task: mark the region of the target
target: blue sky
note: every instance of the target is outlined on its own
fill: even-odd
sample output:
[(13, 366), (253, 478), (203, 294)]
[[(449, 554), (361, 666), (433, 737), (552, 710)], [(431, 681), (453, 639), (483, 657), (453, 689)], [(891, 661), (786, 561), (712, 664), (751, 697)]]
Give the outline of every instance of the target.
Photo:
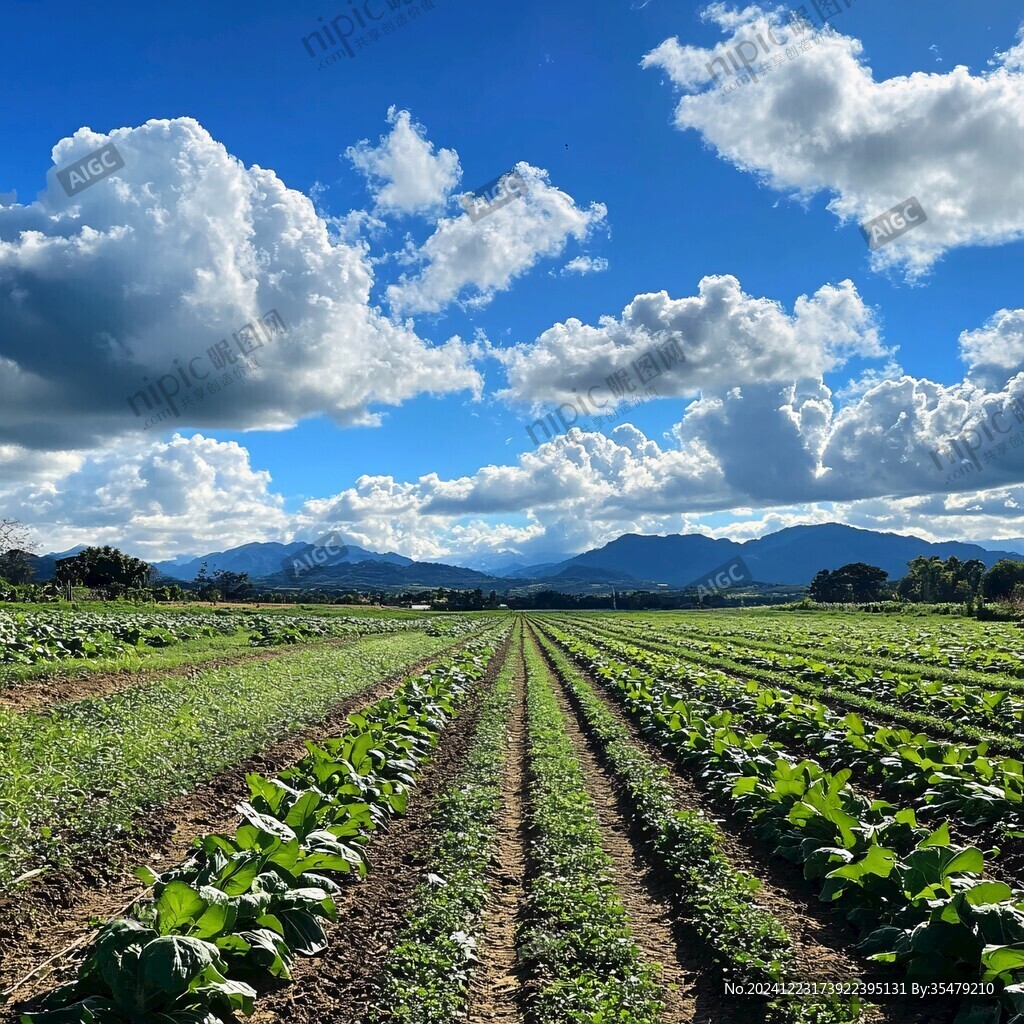
[[(622, 533), (697, 530), (744, 539), (794, 522), (835, 520), (944, 538), (1024, 535), (1016, 509), (1024, 448), (1008, 451), (970, 479), (929, 472), (927, 452), (1024, 389), (1013, 383), (1024, 349), (1017, 312), (1022, 303), (1020, 55), (997, 59), (1017, 43), (1021, 4), (990, 0), (981, 18), (957, 0), (916, 5), (854, 0), (831, 20), (837, 34), (723, 99), (690, 75), (693, 50), (754, 36), (765, 13), (631, 0), (538, 2), (491, 8), (444, 0), (330, 67), (309, 56), (301, 39), (350, 8), (336, 3), (181, 3), (170, 13), (124, 4), (11, 3), (0, 45), (5, 68), (0, 193), (16, 190), (20, 208), (0, 210), (0, 314), (9, 373), (0, 382), (0, 511), (28, 521), (44, 548), (103, 539), (154, 557), (337, 529), (370, 547), (471, 561), (498, 547), (530, 556), (585, 548)], [(735, 279), (735, 288), (710, 288), (691, 321), (708, 337), (678, 336), (690, 358), (687, 384), (624, 415), (635, 432), (554, 441), (535, 457), (525, 427), (538, 413), (640, 354), (635, 332), (550, 331), (571, 320), (595, 327), (649, 293), (696, 302), (702, 279)], [(165, 372), (170, 356), (191, 356), (272, 306), (293, 326), (287, 348), (252, 382), (144, 432), (125, 410), (126, 383)], [(52, 148), (84, 127), (138, 155), (120, 175), (91, 187), (76, 211), (54, 184)], [(318, 216), (340, 262), (328, 268), (303, 240), (279, 267), (267, 197), (230, 213), (255, 164), (272, 174), (310, 239)], [(929, 223), (872, 257), (856, 225), (864, 212), (881, 213), (904, 186), (929, 210)], [(456, 197), (519, 165), (531, 193), (471, 227)], [(344, 319), (324, 296), (350, 274), (366, 273), (374, 325)], [(404, 128), (406, 148), (387, 157), (401, 182), (397, 204), (380, 203), (388, 174), (367, 177), (346, 153), (352, 145), (379, 161)], [(779, 389), (793, 383), (803, 397), (797, 438), (777, 422)], [(788, 334), (796, 301), (847, 281), (854, 297), (826, 297)], [(893, 106), (863, 104), (857, 75), (892, 85)], [(774, 338), (756, 359), (740, 322), (769, 312), (777, 313), (752, 334)], [(798, 142), (830, 120), (843, 138), (807, 153)], [(186, 206), (180, 198), (220, 157), (230, 166)], [(51, 377), (26, 354), (40, 347), (76, 374)], [(818, 423), (816, 382), (829, 390), (829, 440)], [(193, 119), (189, 132), (138, 131), (149, 122)], [(437, 196), (429, 203), (410, 184), (418, 160)], [(81, 136), (58, 155), (61, 166), (97, 147)], [(632, 327), (657, 342), (673, 331), (643, 316)], [(85, 225), (104, 237), (99, 258), (81, 243)], [(403, 328), (384, 358), (372, 335)], [(964, 361), (963, 333), (978, 332), (973, 362)], [(29, 231), (61, 244), (31, 250)], [(580, 256), (590, 261), (586, 275), (563, 270)], [(76, 315), (86, 293), (100, 308)], [(438, 231), (451, 248), (430, 249)], [(920, 98), (913, 74), (931, 83)], [(481, 286), (481, 263), (497, 275)], [(739, 388), (743, 411), (725, 399)]]

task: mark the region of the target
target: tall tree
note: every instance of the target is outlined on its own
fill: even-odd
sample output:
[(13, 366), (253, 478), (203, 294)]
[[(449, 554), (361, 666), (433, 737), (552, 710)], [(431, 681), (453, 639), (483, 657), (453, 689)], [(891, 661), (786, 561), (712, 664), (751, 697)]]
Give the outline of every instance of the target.
[(1017, 585), (1024, 583), (1024, 562), (1005, 559), (997, 562), (985, 577), (983, 587), (985, 598), (997, 600), (1008, 600), (1012, 596)]
[(0, 555), (5, 554), (9, 551), (18, 550), (31, 554), (30, 536), (28, 528), (18, 520), (3, 517), (0, 521)]
[(907, 575), (900, 579), (897, 590), (899, 596), (908, 601), (922, 603), (955, 602), (966, 602), (978, 596), (986, 570), (984, 563), (977, 559), (962, 562), (954, 555), (944, 562), (936, 556), (928, 558), (920, 556), (909, 563)]
[(74, 557), (58, 560), (56, 564), (56, 580), (63, 585), (75, 585), (108, 590), (115, 594), (131, 589), (145, 586), (156, 571), (148, 563), (128, 555), (113, 547), (88, 547)]
[(218, 587), (214, 580), (214, 575), (210, 573), (208, 566), (208, 562), (204, 561), (201, 565), (200, 569), (192, 582), (197, 591), (200, 599), (208, 601), (214, 601), (219, 600), (221, 595)]
[(12, 548), (0, 553), (0, 579), (12, 584), (19, 585), (30, 583), (35, 573), (35, 567), (32, 562), (30, 553), (20, 548)]
[(884, 569), (864, 563), (851, 563), (833, 571), (822, 570), (817, 574), (808, 591), (809, 596), (814, 600), (823, 603), (835, 603), (878, 600), (882, 595), (882, 588), (889, 575)]
[(834, 593), (831, 584), (831, 579), (832, 573), (828, 570), (822, 569), (817, 573), (808, 590), (808, 595), (815, 601), (819, 603), (829, 603), (835, 600)]
[(230, 600), (241, 600), (252, 594), (253, 590), (248, 573), (237, 573), (224, 570), (217, 570), (212, 577), (213, 588), (219, 591), (224, 598)]

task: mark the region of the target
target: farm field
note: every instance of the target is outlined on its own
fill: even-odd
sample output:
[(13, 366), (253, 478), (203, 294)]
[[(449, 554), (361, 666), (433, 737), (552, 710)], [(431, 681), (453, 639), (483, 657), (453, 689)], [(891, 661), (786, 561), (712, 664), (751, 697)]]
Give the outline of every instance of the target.
[(792, 611), (615, 613), (340, 614), (338, 609), (54, 613), (27, 608), (0, 616), (0, 663), (16, 667), (0, 686), (0, 1013), (27, 1024), (82, 1022), (469, 1024), (645, 1024), (687, 1022), (1022, 1024), (1024, 1016), (1024, 630), (959, 618)]

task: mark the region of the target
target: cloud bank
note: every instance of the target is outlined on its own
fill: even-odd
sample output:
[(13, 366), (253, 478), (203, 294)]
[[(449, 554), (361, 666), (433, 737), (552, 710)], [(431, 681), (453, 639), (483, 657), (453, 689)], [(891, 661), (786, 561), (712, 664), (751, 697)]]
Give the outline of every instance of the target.
[[(227, 385), (214, 373), (221, 390), (191, 404), (185, 422), (197, 427), (284, 428), (313, 415), (326, 414), (340, 425), (374, 423), (377, 405), (396, 405), (420, 393), (478, 392), (482, 384), (469, 347), (456, 338), (434, 346), (405, 325), (395, 323), (370, 302), (374, 277), (364, 244), (334, 240), (308, 197), (287, 187), (273, 171), (241, 165), (193, 119), (179, 118), (98, 134), (85, 127), (55, 146), (46, 189), (31, 205), (0, 208), (0, 444), (31, 450), (79, 450), (143, 429), (126, 398), (164, 376), (169, 391), (180, 370), (223, 339), (236, 351), (232, 333), (269, 309), (278, 310), (289, 332), (258, 351), (259, 370)], [(55, 171), (112, 140), (127, 166), (69, 200), (56, 180)]]

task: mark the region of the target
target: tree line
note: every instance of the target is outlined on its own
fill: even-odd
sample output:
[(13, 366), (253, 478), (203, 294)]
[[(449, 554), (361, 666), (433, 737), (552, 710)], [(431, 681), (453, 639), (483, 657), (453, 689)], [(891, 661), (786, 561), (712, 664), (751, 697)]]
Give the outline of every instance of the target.
[[(0, 540), (0, 595), (10, 600), (56, 600), (73, 596), (76, 589), (106, 598), (130, 600), (181, 601), (189, 600), (270, 603), (372, 604), (380, 603), (381, 595), (367, 592), (338, 593), (314, 589), (285, 592), (261, 589), (251, 581), (248, 574), (222, 570), (210, 571), (205, 561), (193, 580), (170, 583), (160, 580), (158, 572), (149, 564), (110, 546), (90, 547), (71, 557), (57, 560), (53, 580), (41, 585), (33, 582), (34, 570), (31, 553), (15, 543), (24, 541), (13, 528), (7, 534), (8, 541), (6, 550)], [(495, 590), (485, 595), (481, 589), (462, 591), (438, 588), (434, 590), (407, 593), (391, 598), (397, 603), (425, 603), (442, 610), (467, 611), (500, 608), (501, 600)]]
[(1024, 607), (1024, 562), (1004, 559), (988, 570), (981, 560), (974, 559), (965, 561), (953, 556), (944, 561), (936, 556), (928, 557), (920, 556), (909, 563), (907, 574), (898, 581), (889, 581), (887, 572), (879, 567), (861, 563), (852, 563), (832, 571), (821, 569), (808, 589), (808, 597), (819, 603), (859, 603), (883, 600), (900, 600), (910, 603), (932, 604), (955, 603), (974, 605), (982, 601), (1010, 602)]

